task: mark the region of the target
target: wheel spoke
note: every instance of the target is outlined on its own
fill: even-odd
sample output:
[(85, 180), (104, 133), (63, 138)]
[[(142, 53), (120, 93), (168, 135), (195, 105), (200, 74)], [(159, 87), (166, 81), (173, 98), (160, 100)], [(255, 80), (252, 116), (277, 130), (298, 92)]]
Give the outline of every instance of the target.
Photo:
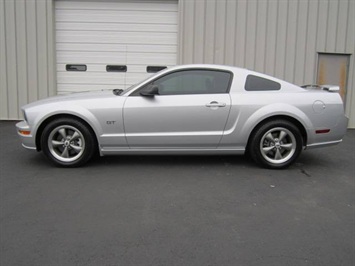
[(63, 129), (58, 130), (59, 133), (65, 140), (67, 136), (65, 128), (61, 128)]
[(64, 144), (64, 141), (60, 141), (52, 140), (52, 144), (54, 147), (61, 146)]
[(274, 138), (272, 134), (270, 133), (266, 135), (266, 139), (270, 141), (270, 142), (274, 142)]
[(288, 136), (287, 135), (287, 133), (285, 131), (281, 130), (279, 136), (279, 141), (282, 141), (284, 137)]
[(72, 144), (69, 146), (77, 153), (79, 153), (82, 149), (82, 147), (81, 146), (77, 146)]
[(73, 135), (71, 136), (70, 141), (72, 141), (80, 137), (80, 134), (79, 133), (75, 131)]
[(65, 158), (69, 158), (69, 156), (68, 147), (65, 147), (61, 155), (61, 156)]
[(291, 143), (287, 144), (281, 144), (281, 147), (287, 150), (291, 150), (293, 146), (293, 144)]
[(282, 157), (281, 153), (279, 149), (276, 149), (275, 157), (274, 158), (275, 160), (279, 160), (283, 158)]
[(266, 154), (275, 148), (272, 146), (269, 147), (264, 147), (262, 148), (265, 153)]

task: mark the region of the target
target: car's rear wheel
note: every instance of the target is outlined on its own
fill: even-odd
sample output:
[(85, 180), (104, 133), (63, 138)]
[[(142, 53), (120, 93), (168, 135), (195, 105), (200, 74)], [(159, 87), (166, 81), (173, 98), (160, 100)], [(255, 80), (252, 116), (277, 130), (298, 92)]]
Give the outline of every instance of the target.
[(84, 123), (77, 119), (71, 118), (61, 118), (51, 122), (44, 128), (41, 139), (41, 146), (43, 151), (47, 158), (57, 166), (68, 167), (77, 167), (84, 164), (93, 157), (96, 147), (96, 140), (94, 135), (90, 129)]
[(254, 161), (263, 166), (268, 168), (279, 169), (287, 167), (293, 163), (301, 153), (303, 145), (302, 135), (297, 127), (289, 121), (283, 120), (278, 120), (274, 121), (270, 121), (263, 124), (254, 132), (249, 143), (249, 152)]

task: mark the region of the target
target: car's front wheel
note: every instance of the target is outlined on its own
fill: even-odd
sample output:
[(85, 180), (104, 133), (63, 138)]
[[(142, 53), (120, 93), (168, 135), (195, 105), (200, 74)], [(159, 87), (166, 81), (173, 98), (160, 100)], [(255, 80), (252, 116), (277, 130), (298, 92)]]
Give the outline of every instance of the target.
[(96, 147), (96, 140), (94, 135), (90, 129), (84, 123), (77, 119), (71, 118), (61, 118), (50, 122), (44, 129), (41, 138), (41, 146), (43, 151), (47, 158), (57, 166), (72, 167), (80, 166), (84, 164), (93, 157)]
[(249, 144), (249, 152), (254, 161), (263, 166), (268, 168), (279, 169), (287, 167), (295, 161), (302, 151), (303, 145), (303, 141), (302, 136), (298, 128), (290, 122), (285, 120), (277, 120), (271, 121), (265, 123), (258, 128), (251, 137)]

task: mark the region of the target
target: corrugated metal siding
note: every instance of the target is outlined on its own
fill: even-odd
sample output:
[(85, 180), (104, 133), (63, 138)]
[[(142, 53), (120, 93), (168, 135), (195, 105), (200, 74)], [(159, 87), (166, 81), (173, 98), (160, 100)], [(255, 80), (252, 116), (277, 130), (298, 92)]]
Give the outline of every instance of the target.
[(193, 63), (211, 63), (232, 65), (251, 69), (272, 75), (296, 84), (306, 84), (315, 83), (317, 76), (317, 60), (318, 53), (336, 53), (351, 54), (347, 87), (346, 113), (350, 118), (349, 126), (355, 128), (355, 84), (354, 78), (355, 74), (354, 63), (355, 45), (354, 41), (355, 31), (355, 2), (351, 0), (294, 0), (290, 1), (262, 0), (232, 0), (179, 0), (180, 16), (180, 27), (179, 60), (180, 64)]
[(0, 0), (0, 119), (18, 119), (22, 115), (20, 109), (22, 105), (55, 94), (55, 80), (54, 63), (55, 53), (54, 49), (53, 4), (52, 0)]

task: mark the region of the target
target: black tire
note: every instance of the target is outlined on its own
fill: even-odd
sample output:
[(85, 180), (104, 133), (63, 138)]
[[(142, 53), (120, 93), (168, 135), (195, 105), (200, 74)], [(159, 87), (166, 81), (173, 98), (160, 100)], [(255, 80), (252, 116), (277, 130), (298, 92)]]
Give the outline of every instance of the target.
[(80, 120), (73, 118), (61, 118), (54, 120), (47, 124), (44, 129), (41, 136), (41, 145), (43, 152), (48, 159), (57, 166), (64, 167), (78, 167), (83, 165), (93, 157), (97, 148), (96, 137), (90, 128)]
[(276, 120), (272, 121), (268, 121), (257, 128), (252, 135), (249, 142), (248, 149), (250, 155), (255, 162), (264, 167), (274, 169), (281, 169), (290, 166), (299, 156), (303, 148), (303, 140), (299, 129), (291, 122), (284, 120)]

